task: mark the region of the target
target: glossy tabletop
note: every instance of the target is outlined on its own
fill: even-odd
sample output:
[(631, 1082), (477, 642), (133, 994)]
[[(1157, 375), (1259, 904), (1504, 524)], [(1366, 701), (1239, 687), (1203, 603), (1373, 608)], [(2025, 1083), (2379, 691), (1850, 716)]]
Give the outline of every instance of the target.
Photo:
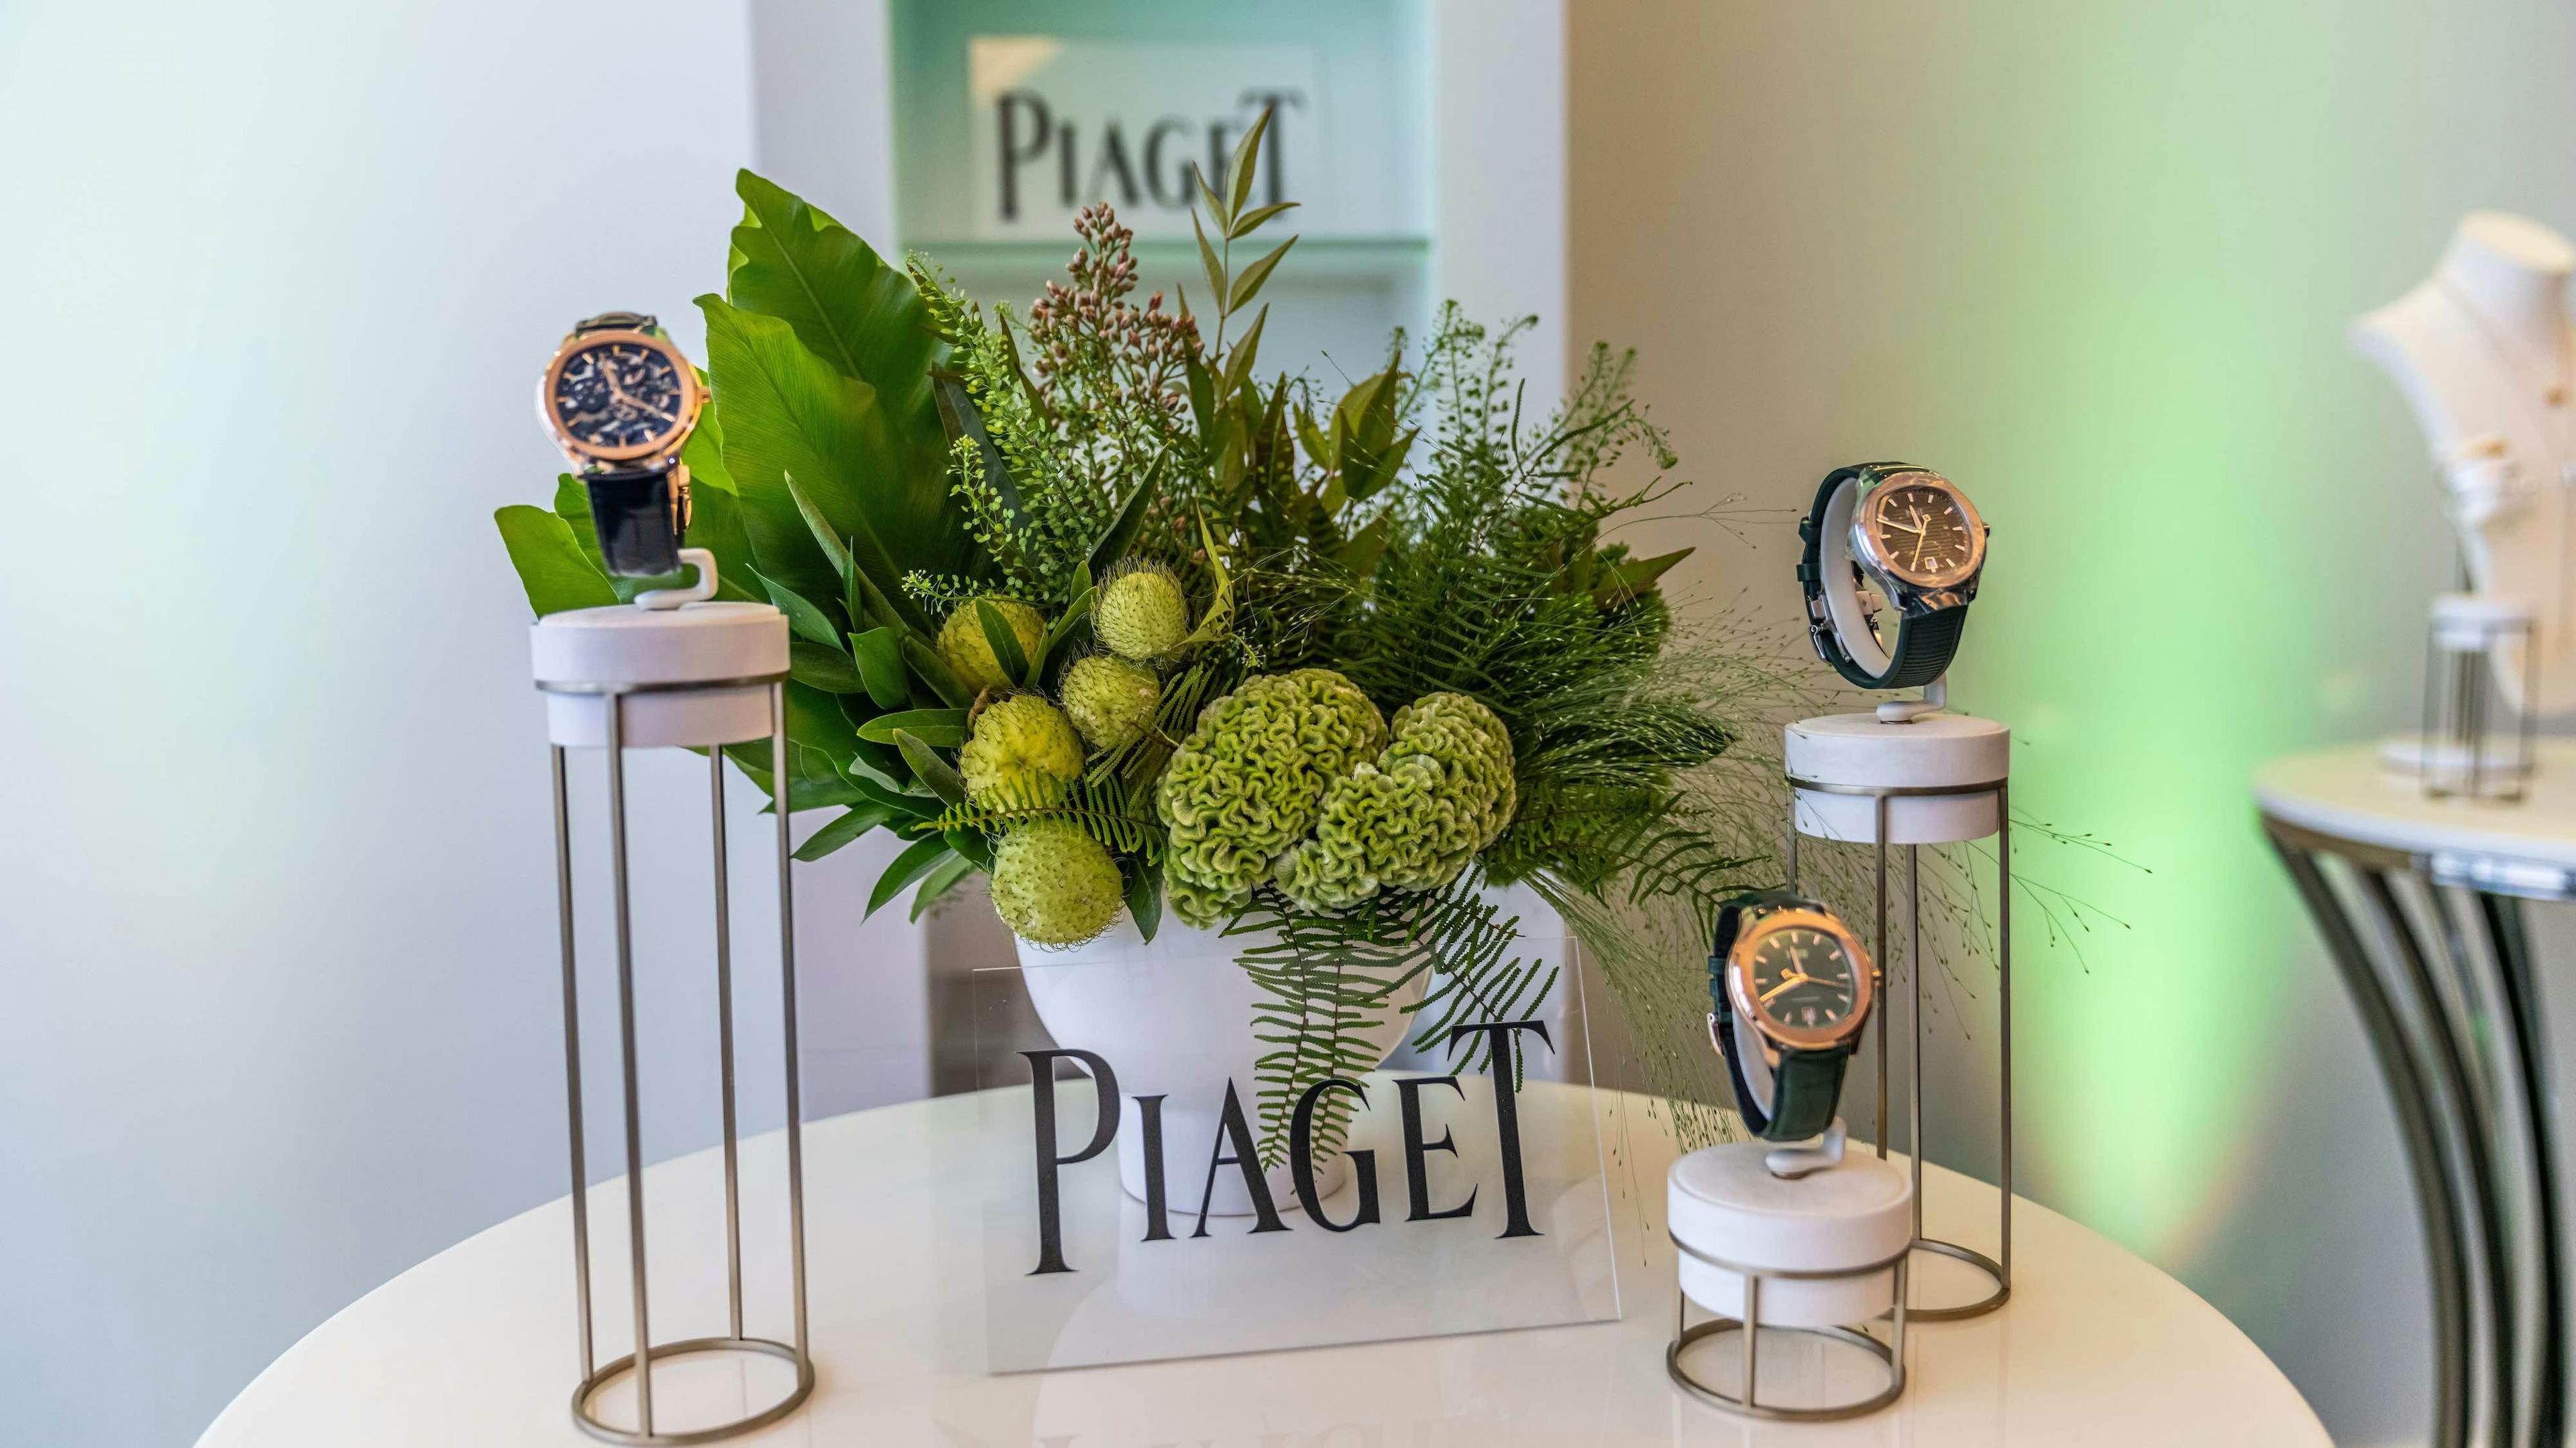
[[(1199, 1448), (1482, 1448), (1696, 1444), (2324, 1446), (2329, 1440), (2298, 1392), (2240, 1330), (2186, 1288), (2104, 1238), (2028, 1201), (2015, 1202), (2016, 1292), (2007, 1308), (1976, 1321), (1913, 1326), (1907, 1394), (1878, 1415), (1820, 1426), (1746, 1422), (1692, 1400), (1668, 1381), (1663, 1360), (1675, 1306), (1674, 1252), (1663, 1234), (1664, 1176), (1676, 1150), (1656, 1102), (1604, 1091), (1591, 1098), (1607, 1148), (1622, 1321), (1042, 1373), (986, 1375), (983, 1283), (948, 1279), (937, 1245), (977, 1212), (954, 1156), (978, 1131), (974, 1097), (939, 1098), (817, 1121), (806, 1128), (813, 1332), (819, 1387), (802, 1413), (737, 1443), (885, 1448), (1016, 1448), (1178, 1444)], [(568, 1448), (585, 1443), (566, 1411), (576, 1371), (568, 1198), (504, 1222), (407, 1271), (325, 1322), (259, 1376), (205, 1433), (199, 1448)], [(720, 1328), (724, 1310), (718, 1158), (708, 1151), (647, 1170), (656, 1337)], [(1931, 1228), (1979, 1246), (1973, 1223), (1993, 1223), (1991, 1188), (1933, 1167), (1925, 1185)], [(782, 1137), (775, 1133), (744, 1143), (745, 1222), (779, 1220)], [(753, 1232), (746, 1244), (752, 1326), (782, 1320), (776, 1235)], [(657, 1376), (657, 1393), (701, 1395), (719, 1413), (739, 1405), (745, 1383), (732, 1366)], [(1801, 1371), (1799, 1351), (1764, 1335), (1764, 1378)], [(621, 1216), (622, 1184), (594, 1188), (594, 1226)], [(1533, 1081), (1529, 1091), (1581, 1110), (1582, 1093)]]
[(2556, 896), (2576, 888), (2576, 741), (2552, 739), (2536, 744), (2536, 772), (2521, 801), (2427, 796), (2414, 779), (2383, 768), (2374, 745), (2350, 745), (2311, 751), (2272, 760), (2255, 771), (2254, 794), (2265, 815), (2318, 834), (2423, 858), (2436, 878), (2523, 894)]

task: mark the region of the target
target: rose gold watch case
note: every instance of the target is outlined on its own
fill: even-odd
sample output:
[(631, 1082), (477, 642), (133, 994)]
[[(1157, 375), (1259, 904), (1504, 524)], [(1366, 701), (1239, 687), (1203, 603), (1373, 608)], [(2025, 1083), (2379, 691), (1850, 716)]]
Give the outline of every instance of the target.
[[(1962, 490), (1940, 473), (1918, 468), (1890, 473), (1876, 480), (1855, 502), (1851, 528), (1854, 553), (1868, 568), (1918, 588), (1934, 590), (1955, 588), (1976, 576), (1984, 561), (1987, 531), (1977, 510)], [(1891, 489), (1928, 484), (1947, 494), (1961, 511), (1971, 546), (1968, 559), (1959, 567), (1934, 572), (1904, 567), (1881, 548), (1872, 517), (1877, 499)]]
[[(1750, 921), (1728, 952), (1726, 986), (1737, 1014), (1754, 1023), (1775, 1046), (1817, 1050), (1847, 1045), (1858, 1038), (1875, 1003), (1876, 982), (1873, 962), (1855, 934), (1838, 918), (1821, 910), (1790, 906), (1763, 914)], [(1852, 1011), (1835, 1025), (1815, 1028), (1795, 1027), (1776, 1018), (1759, 1002), (1752, 980), (1753, 948), (1773, 932), (1801, 927), (1831, 935), (1841, 944), (1853, 966), (1854, 1000)]]
[[(541, 379), (538, 399), (541, 418), (561, 448), (573, 458), (606, 462), (634, 462), (674, 455), (683, 447), (694, 430), (707, 398), (692, 362), (668, 338), (636, 330), (610, 329), (569, 336), (551, 359)], [(670, 430), (646, 443), (606, 449), (577, 440), (564, 429), (552, 405), (561, 372), (574, 355), (592, 348), (620, 342), (643, 346), (659, 352), (671, 362), (682, 384), (681, 416)]]

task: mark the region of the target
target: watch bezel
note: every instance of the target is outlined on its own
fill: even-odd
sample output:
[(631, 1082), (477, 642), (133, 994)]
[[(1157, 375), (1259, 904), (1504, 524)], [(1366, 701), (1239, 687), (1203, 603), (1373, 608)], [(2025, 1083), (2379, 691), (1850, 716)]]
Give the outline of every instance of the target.
[[(540, 381), (539, 411), (550, 433), (569, 455), (607, 463), (633, 462), (675, 454), (693, 432), (705, 404), (705, 391), (689, 358), (667, 337), (634, 329), (604, 329), (569, 336), (552, 357)], [(621, 342), (634, 343), (661, 352), (671, 363), (682, 384), (682, 414), (666, 432), (642, 444), (602, 447), (575, 438), (561, 423), (552, 404), (562, 370), (574, 355), (592, 348)]]
[[(1738, 1014), (1753, 1023), (1765, 1038), (1778, 1047), (1817, 1050), (1846, 1045), (1858, 1037), (1874, 1005), (1876, 984), (1874, 963), (1855, 933), (1837, 917), (1814, 907), (1794, 906), (1769, 910), (1748, 921), (1728, 952), (1726, 977), (1729, 1000)], [(1752, 952), (1772, 932), (1799, 927), (1831, 935), (1839, 941), (1854, 966), (1854, 1003), (1849, 1015), (1830, 1026), (1809, 1028), (1781, 1022), (1760, 1003), (1752, 982)]]
[[(1920, 590), (1945, 590), (1960, 588), (1978, 575), (1984, 561), (1987, 533), (1980, 514), (1962, 489), (1942, 474), (1927, 468), (1905, 468), (1868, 478), (1856, 499), (1850, 527), (1852, 552), (1870, 571)], [(1939, 488), (1953, 500), (1963, 515), (1971, 544), (1970, 556), (1962, 565), (1948, 570), (1924, 571), (1904, 567), (1882, 551), (1872, 523), (1876, 499), (1892, 488), (1927, 484)]]

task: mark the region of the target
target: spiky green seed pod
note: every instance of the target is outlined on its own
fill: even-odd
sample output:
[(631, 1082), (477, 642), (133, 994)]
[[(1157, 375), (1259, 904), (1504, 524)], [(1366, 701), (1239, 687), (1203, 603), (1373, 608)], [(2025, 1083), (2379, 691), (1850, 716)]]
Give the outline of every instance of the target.
[(1082, 774), (1085, 752), (1071, 722), (1053, 705), (1037, 695), (1021, 694), (995, 701), (976, 715), (970, 736), (960, 751), (960, 769), (969, 797), (978, 802), (1026, 808), (1054, 798)]
[(1113, 750), (1143, 735), (1153, 722), (1161, 685), (1153, 669), (1114, 655), (1091, 655), (1075, 661), (1065, 673), (1060, 691), (1063, 707), (1087, 743), (1097, 752)]
[(1251, 678), (1203, 710), (1196, 727), (1176, 751), (1157, 788), (1157, 810), (1169, 830), (1165, 891), (1180, 917), (1195, 924), (1238, 909), (1273, 873), (1275, 864), (1313, 827), (1325, 789), (1360, 761), (1374, 756), (1386, 740), (1384, 718), (1364, 693), (1337, 672), (1313, 668)]
[(1113, 923), (1124, 900), (1121, 874), (1106, 848), (1067, 819), (1044, 819), (1015, 827), (996, 845), (990, 892), (998, 915), (1019, 938), (1041, 945), (1073, 947), (1097, 937)]
[(979, 693), (988, 688), (1017, 686), (1021, 681), (1005, 677), (981, 623), (977, 602), (988, 602), (998, 609), (1021, 647), (1024, 657), (1034, 660), (1045, 636), (1045, 618), (1028, 603), (998, 596), (989, 596), (959, 605), (942, 625), (936, 646), (942, 659), (970, 691)]
[(1188, 635), (1191, 625), (1189, 602), (1180, 581), (1166, 568), (1148, 563), (1116, 575), (1100, 593), (1093, 619), (1095, 633), (1103, 645), (1124, 658), (1147, 664), (1171, 654)]

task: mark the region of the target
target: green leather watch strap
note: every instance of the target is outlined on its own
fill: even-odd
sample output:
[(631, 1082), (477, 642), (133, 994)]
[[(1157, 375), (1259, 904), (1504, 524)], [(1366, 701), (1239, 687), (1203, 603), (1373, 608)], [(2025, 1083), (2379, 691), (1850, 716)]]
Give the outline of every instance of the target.
[(1835, 1047), (1819, 1050), (1781, 1049), (1773, 1082), (1770, 1121), (1760, 1134), (1767, 1141), (1799, 1141), (1819, 1136), (1829, 1128), (1835, 1116), (1850, 1054), (1846, 1048)]
[(1822, 1134), (1835, 1118), (1851, 1046), (1820, 1049), (1781, 1048), (1771, 1082), (1767, 1114), (1753, 1087), (1750, 1071), (1761, 1063), (1744, 1061), (1735, 1043), (1733, 1006), (1725, 985), (1729, 959), (1749, 914), (1773, 908), (1820, 908), (1812, 901), (1787, 890), (1767, 890), (1736, 896), (1722, 906), (1709, 960), (1709, 986), (1712, 1004), (1712, 1036), (1726, 1064), (1741, 1119), (1758, 1138), (1776, 1141), (1806, 1140)]

